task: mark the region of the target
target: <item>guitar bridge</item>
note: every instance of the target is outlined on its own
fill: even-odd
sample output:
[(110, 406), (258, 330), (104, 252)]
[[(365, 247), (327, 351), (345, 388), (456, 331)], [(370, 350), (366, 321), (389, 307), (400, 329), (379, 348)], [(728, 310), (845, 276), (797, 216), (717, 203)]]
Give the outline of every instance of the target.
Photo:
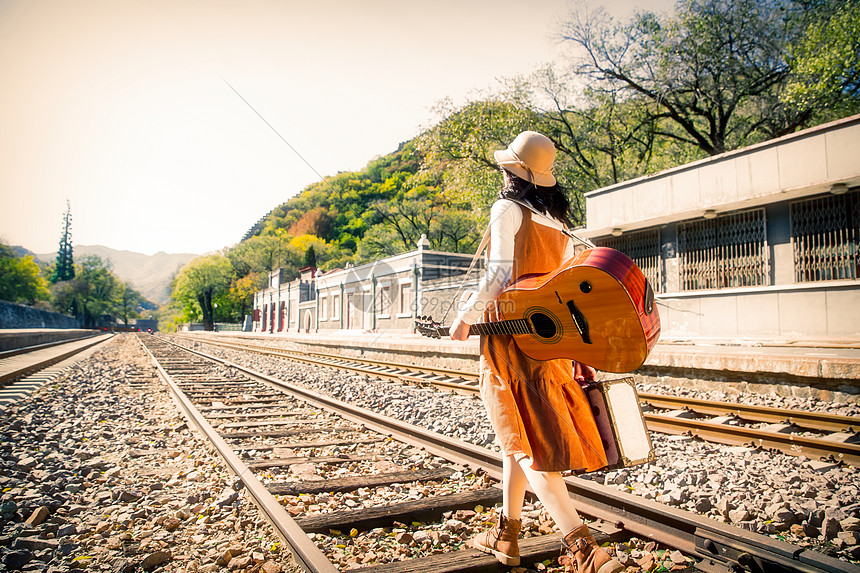
[(592, 344), (589, 333), (588, 323), (585, 317), (582, 313), (576, 306), (573, 300), (568, 300), (567, 305), (578, 332), (580, 335), (584, 343), (588, 344)]

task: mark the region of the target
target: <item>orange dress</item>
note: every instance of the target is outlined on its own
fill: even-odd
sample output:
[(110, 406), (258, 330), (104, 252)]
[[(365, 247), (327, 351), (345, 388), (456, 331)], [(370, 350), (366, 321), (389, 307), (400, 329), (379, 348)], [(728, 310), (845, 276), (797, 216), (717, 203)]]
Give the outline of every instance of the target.
[[(531, 469), (542, 471), (593, 471), (606, 466), (606, 456), (590, 406), (584, 392), (574, 378), (573, 363), (566, 359), (543, 361), (533, 360), (520, 351), (510, 335), (481, 336), (480, 388), (483, 401), (503, 452), (519, 460), (526, 456), (532, 460)], [(514, 265), (511, 282), (526, 274), (551, 272), (561, 265), (568, 238), (557, 230), (532, 222), (531, 211), (523, 210), (523, 221), (514, 238)], [(498, 308), (493, 305), (484, 314), (484, 321), (500, 320)]]

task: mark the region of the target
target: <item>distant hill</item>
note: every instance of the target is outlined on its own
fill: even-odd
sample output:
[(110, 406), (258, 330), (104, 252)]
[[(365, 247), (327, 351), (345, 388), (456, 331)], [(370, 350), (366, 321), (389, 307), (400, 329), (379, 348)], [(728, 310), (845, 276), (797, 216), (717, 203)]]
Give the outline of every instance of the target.
[[(170, 282), (179, 269), (197, 255), (188, 253), (176, 254), (170, 254), (159, 252), (153, 255), (146, 255), (125, 250), (121, 251), (98, 245), (74, 245), (73, 252), (75, 259), (84, 255), (96, 255), (105, 260), (111, 260), (113, 273), (123, 281), (127, 281), (146, 298), (159, 304), (166, 304), (169, 299)], [(39, 261), (52, 262), (56, 257), (56, 253), (34, 255)]]
[[(42, 259), (36, 254), (21, 246), (15, 245), (10, 245), (9, 247), (15, 256), (20, 257), (31, 256), (38, 261)], [(53, 257), (51, 260), (53, 261)]]

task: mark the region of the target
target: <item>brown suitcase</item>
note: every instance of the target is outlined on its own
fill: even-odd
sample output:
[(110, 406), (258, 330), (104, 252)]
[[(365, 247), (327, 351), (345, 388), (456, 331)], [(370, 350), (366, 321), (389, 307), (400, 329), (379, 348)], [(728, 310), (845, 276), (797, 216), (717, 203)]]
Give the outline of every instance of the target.
[(656, 457), (645, 422), (633, 378), (629, 377), (620, 379), (594, 382), (584, 388), (595, 417), (607, 457), (607, 469), (615, 469), (653, 462)]

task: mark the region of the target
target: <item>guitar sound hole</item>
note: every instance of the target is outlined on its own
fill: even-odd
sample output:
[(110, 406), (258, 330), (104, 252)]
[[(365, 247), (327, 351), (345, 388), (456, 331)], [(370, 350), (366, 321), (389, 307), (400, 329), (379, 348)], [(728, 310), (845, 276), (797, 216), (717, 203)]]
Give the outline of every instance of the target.
[(542, 338), (553, 338), (556, 334), (556, 325), (549, 316), (539, 313), (534, 313), (529, 318), (536, 334)]

